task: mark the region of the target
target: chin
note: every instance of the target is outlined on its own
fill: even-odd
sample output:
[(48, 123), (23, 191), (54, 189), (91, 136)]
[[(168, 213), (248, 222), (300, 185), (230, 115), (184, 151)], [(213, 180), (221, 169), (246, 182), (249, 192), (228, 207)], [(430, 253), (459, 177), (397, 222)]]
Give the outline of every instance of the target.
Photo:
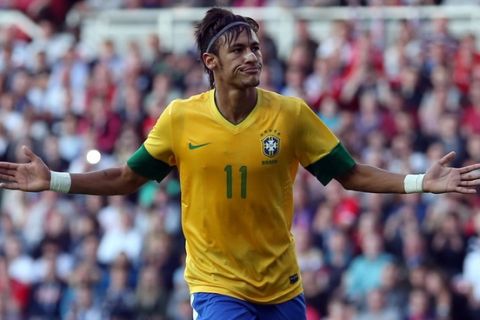
[(246, 89), (254, 87), (256, 87), (260, 84), (260, 80), (259, 77), (248, 77), (250, 78), (245, 78), (240, 80), (233, 83), (231, 84), (238, 89)]
[(245, 87), (257, 87), (260, 83), (259, 79), (252, 79), (252, 80), (245, 83)]

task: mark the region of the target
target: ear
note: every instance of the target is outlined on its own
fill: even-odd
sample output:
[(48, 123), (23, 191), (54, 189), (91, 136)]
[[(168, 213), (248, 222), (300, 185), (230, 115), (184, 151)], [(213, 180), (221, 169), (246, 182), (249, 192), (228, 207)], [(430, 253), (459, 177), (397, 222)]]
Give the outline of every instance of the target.
[(202, 56), (203, 61), (206, 67), (210, 70), (212, 70), (216, 68), (217, 64), (217, 58), (214, 54), (210, 53), (203, 53)]

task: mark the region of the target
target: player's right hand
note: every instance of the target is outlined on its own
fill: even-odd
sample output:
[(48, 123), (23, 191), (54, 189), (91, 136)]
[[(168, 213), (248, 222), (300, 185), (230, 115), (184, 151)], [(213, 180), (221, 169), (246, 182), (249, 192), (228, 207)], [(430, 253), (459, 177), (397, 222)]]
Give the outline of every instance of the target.
[(35, 154), (26, 146), (22, 146), (22, 152), (28, 160), (28, 162), (24, 163), (0, 162), (0, 188), (6, 189), (28, 191), (41, 191), (48, 190), (50, 186), (50, 171), (42, 159)]

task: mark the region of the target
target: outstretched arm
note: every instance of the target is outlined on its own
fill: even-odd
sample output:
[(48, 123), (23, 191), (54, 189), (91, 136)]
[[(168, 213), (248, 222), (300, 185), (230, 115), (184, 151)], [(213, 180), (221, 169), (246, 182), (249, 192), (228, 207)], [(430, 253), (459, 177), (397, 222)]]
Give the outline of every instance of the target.
[[(455, 152), (450, 152), (441, 159), (436, 162), (426, 173), (420, 186), (423, 192), (439, 193), (454, 192), (467, 194), (476, 193), (476, 189), (480, 184), (480, 164), (476, 164), (460, 168), (447, 167), (448, 165), (455, 157)], [(375, 167), (361, 164), (357, 164), (348, 174), (337, 179), (346, 189), (366, 192), (383, 193), (405, 193), (405, 175), (392, 173)]]
[[(148, 179), (137, 174), (125, 165), (125, 166), (86, 173), (70, 174), (71, 182), (69, 193), (74, 193), (98, 195), (116, 195), (132, 193), (148, 180)], [(20, 163), (0, 162), (0, 188), (36, 192), (40, 191), (51, 190), (51, 172), (44, 162), (28, 148), (24, 146), (22, 150), (29, 161), (26, 163)]]
[(86, 173), (78, 174), (71, 174), (72, 183), (71, 186), (70, 193), (100, 195), (121, 195), (133, 193), (141, 186), (148, 181), (148, 179), (137, 174), (126, 165), (125, 166)]

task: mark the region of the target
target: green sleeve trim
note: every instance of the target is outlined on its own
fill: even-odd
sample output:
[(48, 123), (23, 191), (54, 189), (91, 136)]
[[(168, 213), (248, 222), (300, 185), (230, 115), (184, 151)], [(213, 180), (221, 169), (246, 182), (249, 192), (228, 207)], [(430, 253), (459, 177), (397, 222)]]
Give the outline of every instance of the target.
[(316, 177), (323, 185), (327, 185), (332, 179), (343, 175), (352, 169), (355, 165), (355, 161), (342, 144), (338, 143), (331, 151), (331, 152), (317, 161), (313, 163), (306, 167), (307, 170)]
[(149, 179), (158, 181), (159, 183), (171, 170), (173, 168), (166, 163), (160, 160), (153, 158), (150, 154), (146, 149), (142, 144), (132, 156), (128, 159), (127, 164), (134, 172)]

